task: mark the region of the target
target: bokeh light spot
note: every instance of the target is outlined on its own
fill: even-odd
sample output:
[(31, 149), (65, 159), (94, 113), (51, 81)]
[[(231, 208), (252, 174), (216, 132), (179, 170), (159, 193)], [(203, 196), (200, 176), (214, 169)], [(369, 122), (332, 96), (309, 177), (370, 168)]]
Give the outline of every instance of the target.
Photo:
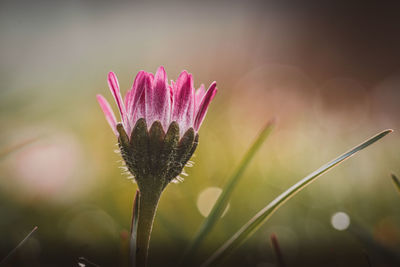
[[(199, 194), (197, 201), (197, 207), (200, 213), (205, 217), (207, 217), (211, 211), (212, 208), (215, 203), (222, 192), (222, 189), (217, 187), (209, 187), (205, 189)], [(229, 208), (230, 204), (228, 204), (226, 208), (221, 217), (225, 215)]]
[(350, 223), (350, 219), (348, 215), (346, 213), (342, 212), (337, 212), (332, 216), (331, 221), (332, 226), (337, 230), (341, 231), (345, 230), (349, 227)]

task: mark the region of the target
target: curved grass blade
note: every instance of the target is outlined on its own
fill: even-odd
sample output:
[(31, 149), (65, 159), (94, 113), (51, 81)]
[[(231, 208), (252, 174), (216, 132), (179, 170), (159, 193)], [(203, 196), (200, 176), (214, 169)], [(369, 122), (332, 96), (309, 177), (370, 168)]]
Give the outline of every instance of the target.
[(79, 257), (78, 260), (78, 266), (83, 267), (89, 267), (87, 266), (96, 267), (100, 267), (100, 266), (84, 257)]
[(2, 159), (16, 151), (30, 144), (36, 142), (39, 138), (40, 140), (41, 136), (37, 136), (39, 137), (36, 137), (28, 139), (16, 144), (3, 148), (0, 151), (0, 159)]
[(135, 267), (136, 263), (136, 249), (137, 251), (136, 242), (137, 236), (138, 216), (138, 211), (140, 198), (140, 194), (139, 190), (137, 190), (135, 196), (133, 204), (132, 217), (131, 228), (130, 247), (130, 253), (131, 267)]
[(399, 193), (400, 193), (400, 181), (398, 177), (394, 174), (393, 173), (391, 174), (392, 180), (393, 182)]
[(201, 243), (212, 229), (225, 210), (227, 206), (230, 197), (235, 187), (239, 181), (243, 174), (246, 168), (251, 161), (258, 150), (264, 142), (271, 132), (275, 124), (275, 120), (273, 119), (267, 123), (258, 136), (241, 161), (237, 168), (229, 179), (222, 193), (214, 205), (208, 217), (204, 221), (192, 242), (188, 247), (184, 255), (180, 265), (183, 266), (188, 266), (193, 254), (195, 253)]
[(231, 254), (231, 252), (245, 242), (255, 231), (261, 227), (264, 222), (283, 204), (297, 193), (303, 189), (317, 178), (335, 166), (354, 155), (356, 153), (367, 147), (393, 131), (389, 129), (384, 131), (365, 141), (359, 145), (326, 164), (321, 167), (304, 178), (291, 187), (276, 198), (260, 211), (237, 232), (201, 266), (218, 265)]
[(9, 253), (6, 257), (1, 260), (0, 265), (0, 266), (6, 263), (7, 260), (11, 258), (20, 247), (27, 241), (38, 228), (36, 225), (27, 236), (11, 251)]

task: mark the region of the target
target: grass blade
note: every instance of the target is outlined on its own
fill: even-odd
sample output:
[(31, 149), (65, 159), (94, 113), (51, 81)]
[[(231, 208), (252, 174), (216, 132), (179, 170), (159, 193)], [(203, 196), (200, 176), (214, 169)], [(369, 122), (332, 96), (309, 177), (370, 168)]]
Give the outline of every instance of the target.
[(297, 193), (303, 189), (317, 178), (335, 166), (354, 155), (356, 153), (367, 147), (393, 131), (391, 130), (386, 130), (365, 141), (359, 145), (326, 164), (321, 167), (304, 178), (291, 187), (276, 198), (260, 211), (236, 233), (219, 249), (201, 266), (218, 265), (235, 249), (247, 240), (256, 230), (260, 228), (263, 223), (283, 204)]
[(11, 251), (10, 252), (2, 261), (1, 259), (0, 266), (4, 264), (8, 259), (12, 257), (19, 248), (27, 241), (38, 228), (36, 225), (31, 231), (17, 246)]
[(191, 260), (192, 256), (196, 251), (198, 247), (215, 225), (218, 220), (221, 216), (226, 208), (230, 197), (235, 187), (239, 181), (243, 174), (246, 168), (251, 161), (258, 150), (264, 142), (271, 132), (275, 124), (275, 119), (268, 122), (250, 148), (242, 159), (236, 170), (235, 170), (225, 186), (223, 191), (213, 207), (208, 217), (204, 221), (191, 244), (188, 247), (185, 253), (181, 262), (181, 265), (185, 266), (189, 265), (189, 260)]
[(100, 267), (100, 266), (93, 262), (89, 260), (84, 257), (79, 257), (78, 262), (78, 266), (86, 267), (90, 266), (95, 267)]
[(395, 186), (399, 192), (400, 194), (400, 181), (398, 177), (394, 174), (393, 173), (391, 174), (392, 180)]
[(277, 266), (279, 267), (283, 267), (287, 266), (285, 265), (283, 257), (278, 240), (276, 235), (275, 234), (271, 234), (270, 238), (271, 240), (271, 244), (273, 248), (276, 255), (277, 261)]
[(131, 266), (135, 267), (136, 263), (136, 245), (137, 233), (138, 219), (138, 215), (139, 201), (140, 195), (139, 190), (137, 190), (135, 196), (133, 204), (132, 217), (131, 228), (130, 247), (130, 252)]
[(20, 142), (20, 143), (15, 144), (1, 149), (0, 152), (0, 159), (2, 159), (16, 151), (30, 144), (35, 142), (42, 137), (39, 136), (37, 137), (31, 138)]

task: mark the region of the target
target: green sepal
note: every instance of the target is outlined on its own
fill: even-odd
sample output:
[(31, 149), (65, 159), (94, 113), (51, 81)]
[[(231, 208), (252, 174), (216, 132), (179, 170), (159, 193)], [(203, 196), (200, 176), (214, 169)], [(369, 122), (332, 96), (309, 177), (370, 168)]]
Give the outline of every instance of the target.
[(191, 152), (195, 138), (195, 133), (193, 128), (189, 128), (191, 129), (188, 129), (180, 140), (175, 151), (174, 156), (171, 167), (170, 168), (167, 174), (167, 178), (169, 182), (171, 181), (181, 173), (184, 167), (189, 159), (187, 159), (190, 152)]
[(199, 136), (197, 133), (193, 142), (192, 147), (188, 154), (187, 154), (185, 158), (183, 158), (183, 162), (186, 162), (183, 164), (186, 164), (190, 159), (194, 153), (198, 145), (199, 140)]
[(128, 136), (126, 133), (122, 123), (118, 123), (116, 128), (119, 134), (118, 139), (118, 143), (120, 150), (122, 156), (130, 172), (133, 173), (133, 169), (135, 164), (133, 163), (133, 159), (131, 158), (132, 152), (131, 147)]
[(172, 168), (174, 164), (174, 160), (176, 152), (177, 147), (179, 142), (179, 125), (175, 121), (170, 124), (170, 125), (164, 139), (164, 145), (162, 149), (162, 151), (160, 155), (160, 160), (162, 168), (162, 173), (163, 171), (165, 178), (166, 176), (166, 182), (164, 186), (164, 187), (169, 183), (171, 179), (168, 175), (168, 171)]
[(119, 134), (118, 140), (119, 138), (119, 143), (124, 147), (129, 147), (129, 138), (125, 131), (123, 126), (122, 123), (118, 123), (116, 128)]
[(160, 177), (162, 174), (162, 163), (160, 160), (160, 155), (163, 147), (164, 141), (165, 133), (160, 122), (161, 121), (155, 121), (152, 125), (149, 131), (149, 171), (152, 177)]
[(149, 173), (149, 162), (148, 158), (149, 134), (147, 130), (147, 126), (146, 121), (142, 118), (137, 121), (132, 131), (130, 141), (130, 146), (132, 152), (130, 156), (131, 167), (128, 163), (128, 168), (132, 167), (131, 173), (135, 176), (137, 182), (140, 184), (141, 177), (146, 177)]
[(121, 123), (116, 126), (119, 133), (118, 141), (122, 156), (129, 170), (135, 178), (140, 190), (147, 190), (151, 188), (157, 188), (162, 189), (170, 182), (179, 175), (193, 154), (197, 146), (199, 137), (195, 132), (193, 128), (188, 129), (180, 139), (180, 131), (178, 123), (174, 121), (170, 124), (166, 134), (159, 120), (155, 121), (148, 130), (146, 120), (142, 118), (136, 122), (129, 139)]

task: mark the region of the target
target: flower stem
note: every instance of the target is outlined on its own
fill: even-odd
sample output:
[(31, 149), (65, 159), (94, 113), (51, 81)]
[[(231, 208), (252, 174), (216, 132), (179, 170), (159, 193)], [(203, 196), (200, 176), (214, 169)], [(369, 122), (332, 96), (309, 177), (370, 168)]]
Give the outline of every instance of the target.
[(158, 190), (154, 190), (154, 187), (153, 190), (143, 190), (140, 192), (139, 205), (139, 214), (137, 232), (136, 255), (136, 267), (146, 267), (147, 261), (148, 251), (151, 233), (156, 211), (161, 194), (162, 189)]
[(132, 220), (131, 225), (129, 246), (130, 252), (129, 251), (130, 257), (130, 265), (128, 266), (135, 267), (136, 267), (136, 247), (137, 233), (138, 217), (139, 201), (140, 195), (139, 190), (136, 190), (135, 198), (134, 199), (133, 203), (132, 216)]

